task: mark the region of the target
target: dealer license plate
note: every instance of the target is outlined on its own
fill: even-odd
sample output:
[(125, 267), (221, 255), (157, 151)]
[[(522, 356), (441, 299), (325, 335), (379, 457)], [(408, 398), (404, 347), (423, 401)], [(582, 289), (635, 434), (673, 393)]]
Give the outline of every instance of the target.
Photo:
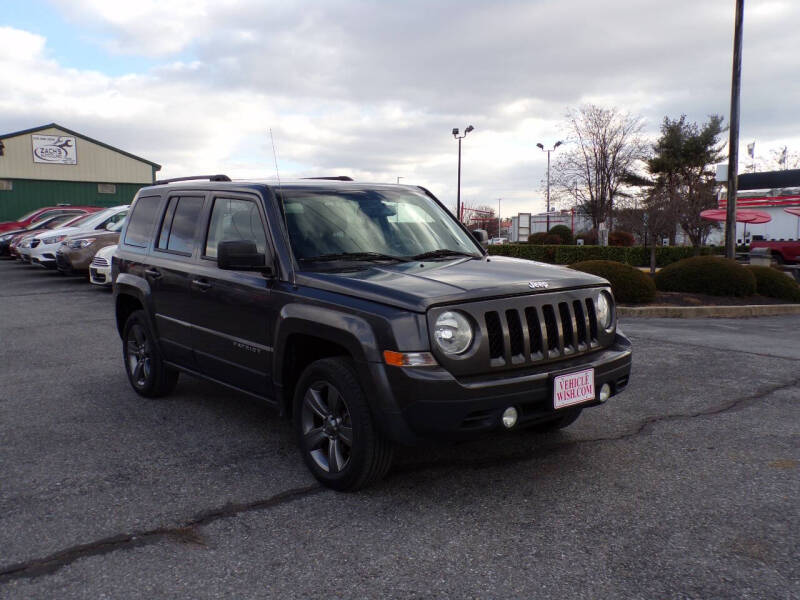
[(553, 398), (554, 409), (558, 409), (595, 400), (594, 372), (592, 368), (580, 371), (554, 377)]

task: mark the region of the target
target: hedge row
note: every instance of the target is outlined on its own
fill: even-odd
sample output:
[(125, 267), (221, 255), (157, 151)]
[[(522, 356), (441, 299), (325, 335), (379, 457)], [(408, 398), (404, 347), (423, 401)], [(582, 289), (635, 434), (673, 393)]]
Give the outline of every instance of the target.
[(656, 287), (651, 276), (631, 266), (613, 261), (593, 260), (571, 264), (570, 268), (603, 277), (610, 282), (616, 301), (624, 303), (646, 303), (651, 302), (655, 299)]
[[(552, 245), (505, 244), (488, 247), (490, 254), (500, 255), (565, 265), (591, 260), (611, 260), (634, 266), (650, 266), (650, 249), (640, 246), (627, 247), (611, 246), (574, 246)], [(656, 263), (658, 267), (663, 267), (683, 259), (694, 257), (697, 253), (694, 247), (656, 247)], [(725, 248), (712, 246), (699, 248), (699, 255), (722, 254)]]
[(755, 266), (745, 267), (755, 276), (756, 280), (757, 292), (761, 295), (785, 300), (793, 302), (800, 302), (800, 285), (793, 279), (789, 277), (784, 273), (771, 267)]
[(704, 256), (687, 259), (673, 264), (657, 272), (654, 279), (656, 285), (659, 290), (669, 292), (683, 292), (705, 294), (717, 296), (732, 296), (747, 297), (755, 294), (757, 290), (756, 278), (752, 272), (733, 260), (711, 256)]

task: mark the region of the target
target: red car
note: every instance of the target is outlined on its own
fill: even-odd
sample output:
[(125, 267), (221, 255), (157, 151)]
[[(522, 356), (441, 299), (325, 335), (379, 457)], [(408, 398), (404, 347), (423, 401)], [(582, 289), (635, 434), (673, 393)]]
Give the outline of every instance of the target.
[(31, 223), (47, 217), (71, 214), (77, 215), (95, 212), (103, 210), (103, 207), (62, 205), (39, 208), (21, 217), (16, 221), (0, 222), (0, 233), (11, 230), (27, 228)]
[[(43, 229), (53, 229), (61, 227), (69, 227), (92, 214), (93, 211), (86, 213), (68, 214), (46, 217), (33, 224), (26, 229), (16, 233), (12, 233), (8, 243), (7, 252), (13, 258), (21, 258), (17, 248), (24, 239), (35, 236)], [(2, 240), (9, 234), (4, 234), (0, 231), (0, 244), (6, 240)], [(0, 250), (4, 250), (1, 245)]]

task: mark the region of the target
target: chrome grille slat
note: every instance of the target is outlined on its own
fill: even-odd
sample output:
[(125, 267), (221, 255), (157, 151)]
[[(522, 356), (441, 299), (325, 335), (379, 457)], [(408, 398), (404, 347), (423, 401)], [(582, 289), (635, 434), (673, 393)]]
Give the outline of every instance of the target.
[(559, 321), (562, 327), (563, 347), (563, 354), (567, 355), (577, 352), (577, 347), (575, 341), (575, 325), (574, 318), (571, 313), (569, 303), (561, 301), (558, 305), (558, 311)]
[(525, 321), (526, 325), (524, 331), (527, 338), (526, 349), (529, 360), (534, 361), (540, 360), (543, 356), (542, 351), (543, 345), (539, 314), (535, 307), (530, 306), (525, 308)]
[(526, 345), (523, 330), (519, 313), (516, 309), (509, 309), (505, 311), (505, 318), (509, 334), (509, 352), (512, 362), (523, 362), (526, 354), (525, 347)]
[(91, 262), (91, 266), (93, 266), (100, 267), (100, 266), (104, 267), (109, 266), (109, 263), (107, 259), (100, 257), (95, 256)]
[(596, 313), (594, 306), (593, 300), (590, 298), (586, 298), (585, 302), (587, 309), (590, 325), (589, 332), (590, 330), (590, 337), (591, 343), (595, 343), (597, 339), (598, 333)]
[(497, 311), (489, 311), (484, 316), (489, 344), (489, 356), (492, 361), (503, 360), (503, 351), (502, 326)]
[(584, 350), (590, 346), (589, 330), (590, 330), (587, 311), (585, 310), (581, 301), (575, 300), (572, 304), (573, 312), (575, 316), (575, 320), (577, 327), (576, 334), (578, 342), (578, 347), (579, 351)]

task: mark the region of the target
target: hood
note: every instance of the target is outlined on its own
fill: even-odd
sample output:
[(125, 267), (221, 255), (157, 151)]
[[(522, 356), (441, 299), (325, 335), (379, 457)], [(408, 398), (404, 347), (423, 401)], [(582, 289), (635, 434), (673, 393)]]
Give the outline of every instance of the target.
[(15, 221), (10, 222), (6, 222), (0, 223), (0, 233), (6, 232), (11, 230), (18, 229), (25, 226), (24, 222)]
[(453, 304), (488, 298), (549, 292), (556, 290), (608, 285), (607, 281), (599, 277), (559, 266), (527, 260), (498, 256), (479, 259), (459, 259), (444, 261), (419, 261), (383, 266), (375, 266), (362, 270), (343, 272), (297, 272), (297, 284), (322, 289), (339, 294), (357, 297), (422, 313), (432, 306), (440, 304)]
[(66, 235), (81, 233), (86, 230), (76, 227), (64, 227), (60, 228), (38, 232), (35, 235), (36, 239), (42, 240), (42, 239), (51, 237), (55, 236)]
[(75, 240), (93, 238), (99, 241), (117, 241), (121, 232), (117, 231), (101, 230), (81, 231), (68, 235), (68, 240)]
[[(8, 236), (12, 236), (26, 233), (28, 229), (22, 228), (14, 228), (16, 229), (11, 229), (0, 231), (0, 237), (8, 235)], [(36, 233), (34, 232), (27, 232), (30, 233)]]

